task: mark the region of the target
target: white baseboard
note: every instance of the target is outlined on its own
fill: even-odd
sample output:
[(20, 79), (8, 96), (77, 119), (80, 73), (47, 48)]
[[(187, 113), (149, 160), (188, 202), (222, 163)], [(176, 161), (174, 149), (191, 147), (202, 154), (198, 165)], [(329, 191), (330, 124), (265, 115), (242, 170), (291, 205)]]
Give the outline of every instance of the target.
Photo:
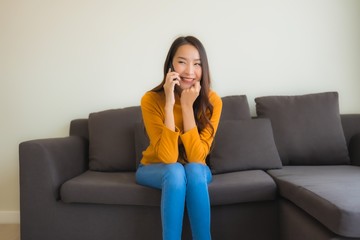
[(19, 224), (20, 222), (20, 212), (18, 211), (0, 211), (0, 224)]

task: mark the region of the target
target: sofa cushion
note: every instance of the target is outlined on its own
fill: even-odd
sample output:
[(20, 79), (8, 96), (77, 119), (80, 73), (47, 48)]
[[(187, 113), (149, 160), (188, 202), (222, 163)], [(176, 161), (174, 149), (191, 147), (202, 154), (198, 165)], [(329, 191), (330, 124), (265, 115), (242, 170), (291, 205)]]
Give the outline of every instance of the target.
[(89, 119), (89, 167), (91, 170), (102, 171), (135, 171), (135, 158), (134, 129), (135, 123), (141, 120), (141, 114), (140, 107), (129, 107), (123, 109), (109, 110), (90, 114)]
[[(61, 201), (68, 203), (82, 203), (105, 204), (135, 205), (146, 206), (160, 206), (161, 191), (156, 189), (146, 187), (136, 184), (135, 176), (135, 172), (106, 172), (88, 171), (66, 182), (61, 187)], [(260, 201), (274, 200), (276, 196), (276, 185), (272, 178), (265, 172), (258, 170), (246, 171), (233, 173), (221, 174), (214, 176), (212, 181), (209, 186), (209, 190), (210, 200), (212, 205), (234, 204), (236, 203)]]
[(61, 187), (61, 200), (67, 203), (84, 203), (107, 204), (136, 205), (159, 206), (161, 197), (161, 191), (156, 189), (142, 186), (136, 183), (135, 176), (135, 172), (108, 172), (88, 171), (64, 183)]
[(268, 174), (261, 170), (249, 170), (247, 171), (243, 171), (228, 173), (213, 175), (212, 181), (209, 185), (209, 192), (211, 205), (218, 205), (235, 204), (251, 202), (256, 202), (274, 200), (276, 199), (276, 193), (277, 189), (276, 185), (274, 181)]
[(249, 107), (246, 95), (232, 95), (234, 96), (230, 96), (222, 97), (222, 103), (223, 103), (221, 116), (220, 121), (225, 120), (244, 120), (251, 119), (251, 116)]
[(272, 124), (275, 141), (283, 164), (288, 165), (314, 165), (337, 164), (350, 164), (347, 147), (340, 119), (339, 110), (338, 94), (335, 92), (327, 92), (325, 93), (312, 94), (297, 96), (278, 96), (260, 97), (255, 99), (256, 105), (256, 110), (259, 117), (265, 117), (270, 119)]
[(226, 120), (220, 122), (215, 139), (214, 147), (211, 153), (210, 162), (211, 169), (214, 174), (244, 170), (257, 169), (266, 169), (281, 168), (282, 164), (273, 138), (273, 134), (270, 121), (267, 119), (255, 119), (251, 120)]
[(333, 232), (343, 236), (360, 238), (360, 230), (359, 226), (360, 222), (360, 167), (356, 166), (342, 165), (336, 165), (334, 166), (285, 166), (281, 169), (275, 170), (269, 170), (268, 173), (275, 179), (281, 196), (289, 200), (312, 216), (328, 228)]

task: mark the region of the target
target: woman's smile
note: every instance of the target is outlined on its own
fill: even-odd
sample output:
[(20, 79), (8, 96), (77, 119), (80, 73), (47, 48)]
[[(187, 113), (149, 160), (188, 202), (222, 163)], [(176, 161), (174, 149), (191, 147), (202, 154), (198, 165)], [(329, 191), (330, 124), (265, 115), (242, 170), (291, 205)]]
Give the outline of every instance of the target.
[(180, 76), (180, 80), (187, 83), (191, 83), (195, 81), (195, 78), (184, 77)]
[(181, 77), (180, 78), (180, 85), (182, 89), (187, 89), (191, 87), (195, 84), (196, 81), (195, 78)]

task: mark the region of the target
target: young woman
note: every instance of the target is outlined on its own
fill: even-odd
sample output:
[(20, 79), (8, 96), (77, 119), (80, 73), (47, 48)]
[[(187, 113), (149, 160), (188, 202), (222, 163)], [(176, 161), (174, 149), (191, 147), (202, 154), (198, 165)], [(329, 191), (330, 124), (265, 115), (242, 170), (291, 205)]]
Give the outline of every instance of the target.
[(210, 206), (208, 190), (208, 185), (212, 178), (210, 170), (206, 164), (206, 160), (211, 148), (218, 125), (222, 108), (221, 98), (214, 92), (210, 90), (210, 78), (208, 62), (205, 50), (201, 42), (195, 36), (178, 37), (171, 46), (164, 64), (164, 78), (160, 85), (145, 94), (141, 101), (141, 107), (145, 128), (150, 140), (150, 145), (143, 153), (143, 157), (136, 174), (137, 183), (162, 190), (161, 205), (161, 212), (163, 235), (163, 239), (168, 240), (181, 239), (184, 208), (186, 202), (193, 238), (199, 240), (206, 240), (211, 239), (210, 230)]

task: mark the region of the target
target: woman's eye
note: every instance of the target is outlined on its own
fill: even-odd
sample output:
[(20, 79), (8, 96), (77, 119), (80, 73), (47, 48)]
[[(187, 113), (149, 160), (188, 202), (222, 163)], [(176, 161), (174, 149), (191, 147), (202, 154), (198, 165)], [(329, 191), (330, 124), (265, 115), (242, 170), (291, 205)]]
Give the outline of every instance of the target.
[(199, 66), (200, 68), (201, 64), (202, 63), (195, 63), (195, 66)]

